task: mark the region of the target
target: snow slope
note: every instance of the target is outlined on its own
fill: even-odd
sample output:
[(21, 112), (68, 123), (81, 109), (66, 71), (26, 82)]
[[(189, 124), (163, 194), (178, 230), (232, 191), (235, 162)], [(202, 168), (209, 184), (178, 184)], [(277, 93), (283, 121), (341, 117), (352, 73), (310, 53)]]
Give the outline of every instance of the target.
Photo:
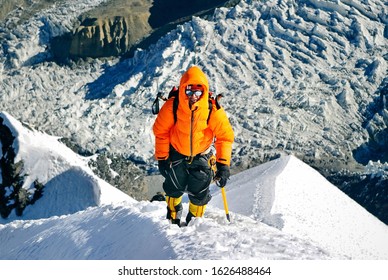
[[(228, 190), (229, 208), (240, 214), (245, 215), (286, 232), (314, 242), (333, 253), (344, 254), (353, 259), (375, 259), (386, 255), (388, 251), (388, 243), (387, 226), (374, 217), (358, 204), (330, 183), (315, 170), (293, 156), (286, 156), (240, 173), (232, 178)], [(222, 199), (219, 194), (212, 202), (216, 207), (223, 207)]]
[[(4, 124), (10, 129), (15, 139), (13, 145), (16, 155), (15, 162), (23, 161), (24, 165), (23, 174), (27, 176), (24, 180), (23, 188), (31, 191), (32, 183), (37, 180), (46, 186), (43, 197), (37, 202), (38, 208), (33, 207), (25, 212), (24, 219), (30, 219), (46, 218), (56, 215), (63, 215), (73, 213), (77, 211), (83, 210), (90, 206), (96, 206), (114, 201), (127, 200), (131, 199), (126, 195), (97, 177), (88, 166), (87, 162), (87, 158), (83, 158), (73, 152), (63, 144), (58, 141), (59, 137), (54, 137), (22, 125), (6, 112), (1, 112), (0, 116), (3, 120)], [(15, 218), (15, 215), (11, 215), (9, 219)], [(108, 191), (109, 195), (105, 195)]]
[[(293, 156), (283, 157), (233, 176), (227, 186), (227, 193), (232, 222), (228, 223), (220, 200), (218, 187), (212, 186), (213, 199), (210, 203), (204, 218), (193, 220), (188, 227), (182, 228), (169, 224), (165, 219), (165, 202), (135, 201), (93, 175), (86, 165), (86, 159), (74, 154), (54, 137), (25, 127), (4, 111), (1, 115), (16, 137), (14, 145), (18, 158), (25, 161), (29, 179), (41, 176), (46, 184), (43, 197), (34, 204), (27, 207), (22, 217), (12, 216), (8, 219), (0, 219), (0, 260), (20, 259), (25, 260), (45, 259), (62, 260), (93, 259), (169, 260), (173, 259), (186, 260), (196, 259), (229, 260), (249, 260), (359, 259), (388, 260), (388, 227), (340, 192), (319, 174)], [(185, 212), (188, 207), (186, 198), (184, 205)], [(328, 234), (328, 229), (336, 234)]]

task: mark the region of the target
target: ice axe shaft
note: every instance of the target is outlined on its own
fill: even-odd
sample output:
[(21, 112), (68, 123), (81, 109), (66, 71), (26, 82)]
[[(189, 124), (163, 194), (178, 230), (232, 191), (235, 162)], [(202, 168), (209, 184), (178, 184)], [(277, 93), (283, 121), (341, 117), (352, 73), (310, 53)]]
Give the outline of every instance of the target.
[(221, 189), (223, 201), (225, 211), (227, 220), (230, 222), (230, 217), (228, 207), (226, 196), (225, 188), (223, 186)]

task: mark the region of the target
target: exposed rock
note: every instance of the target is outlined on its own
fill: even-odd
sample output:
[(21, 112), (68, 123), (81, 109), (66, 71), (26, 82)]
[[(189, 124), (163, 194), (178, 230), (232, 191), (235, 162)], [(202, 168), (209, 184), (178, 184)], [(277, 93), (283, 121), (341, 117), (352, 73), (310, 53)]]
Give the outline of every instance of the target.
[(0, 216), (3, 218), (7, 218), (11, 211), (15, 210), (16, 215), (21, 216), (27, 205), (34, 204), (43, 194), (44, 186), (36, 180), (33, 184), (33, 190), (32, 194), (29, 190), (23, 188), (25, 174), (23, 176), (23, 171), (24, 165), (23, 161), (14, 162), (16, 155), (13, 147), (13, 143), (15, 139), (11, 131), (3, 122), (4, 121), (0, 116), (0, 174), (1, 178), (0, 185)]
[[(79, 26), (75, 28), (73, 32), (53, 39), (51, 43), (51, 48), (54, 55), (57, 59), (62, 59), (80, 57), (104, 57), (117, 56), (130, 53), (136, 46), (140, 46), (144, 48), (171, 30), (178, 24), (188, 20), (194, 15), (199, 16), (204, 16), (213, 12), (215, 8), (225, 5), (236, 5), (240, 0), (227, 1), (223, 0), (139, 0), (135, 1), (131, 0), (111, 0), (93, 10), (87, 12), (81, 17)], [(152, 40), (145, 40), (148, 36)]]
[(152, 29), (148, 21), (152, 4), (151, 0), (132, 1), (122, 0), (114, 0), (108, 2), (101, 6), (83, 15), (81, 24), (72, 32), (69, 55), (73, 57), (101, 57), (116, 56), (125, 53), (138, 41), (149, 34)]
[(129, 15), (125, 17), (121, 16), (117, 16), (113, 18), (102, 19), (96, 18), (85, 20), (75, 31), (72, 37), (69, 52), (70, 56), (91, 57), (117, 56), (126, 52), (140, 39), (151, 31), (151, 28), (147, 22), (149, 14), (145, 13), (140, 13), (133, 15)]

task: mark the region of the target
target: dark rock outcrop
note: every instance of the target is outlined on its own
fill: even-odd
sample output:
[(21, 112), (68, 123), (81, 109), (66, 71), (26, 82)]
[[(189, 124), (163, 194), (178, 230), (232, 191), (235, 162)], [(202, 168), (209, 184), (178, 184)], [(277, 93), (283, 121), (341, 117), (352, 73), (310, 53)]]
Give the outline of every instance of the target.
[(116, 56), (126, 52), (141, 38), (150, 32), (151, 29), (146, 20), (148, 17), (147, 13), (142, 14), (141, 13), (134, 15), (122, 16), (118, 16), (111, 18), (103, 19), (95, 18), (86, 20), (75, 30), (71, 39), (69, 54), (70, 56), (79, 57), (101, 57)]
[(0, 157), (0, 173), (1, 177), (0, 186), (0, 214), (2, 218), (7, 218), (13, 209), (15, 211), (16, 215), (21, 216), (24, 210), (27, 206), (35, 203), (43, 194), (43, 185), (36, 180), (33, 184), (33, 193), (23, 187), (25, 175), (21, 174), (23, 173), (24, 164), (23, 161), (14, 162), (16, 155), (13, 147), (13, 143), (15, 139), (11, 131), (3, 122), (4, 121), (0, 116), (0, 146), (1, 150)]
[(148, 35), (152, 29), (148, 21), (150, 17), (150, 9), (152, 5), (152, 0), (140, 0), (136, 1), (120, 0), (112, 0), (97, 8), (84, 14), (81, 19), (81, 24), (71, 33), (71, 41), (69, 47), (69, 55), (72, 57), (103, 57), (116, 56), (125, 53), (137, 42), (142, 38)]
[(103, 57), (126, 55), (133, 53), (134, 48), (139, 47), (145, 48), (179, 24), (184, 22), (190, 20), (191, 16), (204, 16), (213, 13), (215, 8), (227, 5), (229, 6), (237, 4), (239, 0), (228, 1), (224, 0), (142, 0), (135, 1), (126, 0), (112, 0), (99, 7), (86, 13), (81, 17), (79, 26), (74, 29), (72, 33), (65, 34), (62, 36), (54, 38), (51, 43), (51, 49), (54, 56), (60, 60), (68, 58)]

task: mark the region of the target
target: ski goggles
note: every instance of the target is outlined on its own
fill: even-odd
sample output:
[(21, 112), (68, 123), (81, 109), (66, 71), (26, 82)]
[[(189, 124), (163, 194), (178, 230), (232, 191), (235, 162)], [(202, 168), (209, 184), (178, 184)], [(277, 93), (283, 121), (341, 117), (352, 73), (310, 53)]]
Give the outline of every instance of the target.
[(201, 85), (188, 85), (185, 92), (186, 92), (186, 95), (190, 97), (190, 96), (194, 95), (198, 97), (200, 97), (203, 93), (203, 86)]
[(200, 97), (203, 93), (203, 91), (199, 90), (186, 90), (186, 95), (190, 97), (190, 96), (194, 95), (198, 97)]

